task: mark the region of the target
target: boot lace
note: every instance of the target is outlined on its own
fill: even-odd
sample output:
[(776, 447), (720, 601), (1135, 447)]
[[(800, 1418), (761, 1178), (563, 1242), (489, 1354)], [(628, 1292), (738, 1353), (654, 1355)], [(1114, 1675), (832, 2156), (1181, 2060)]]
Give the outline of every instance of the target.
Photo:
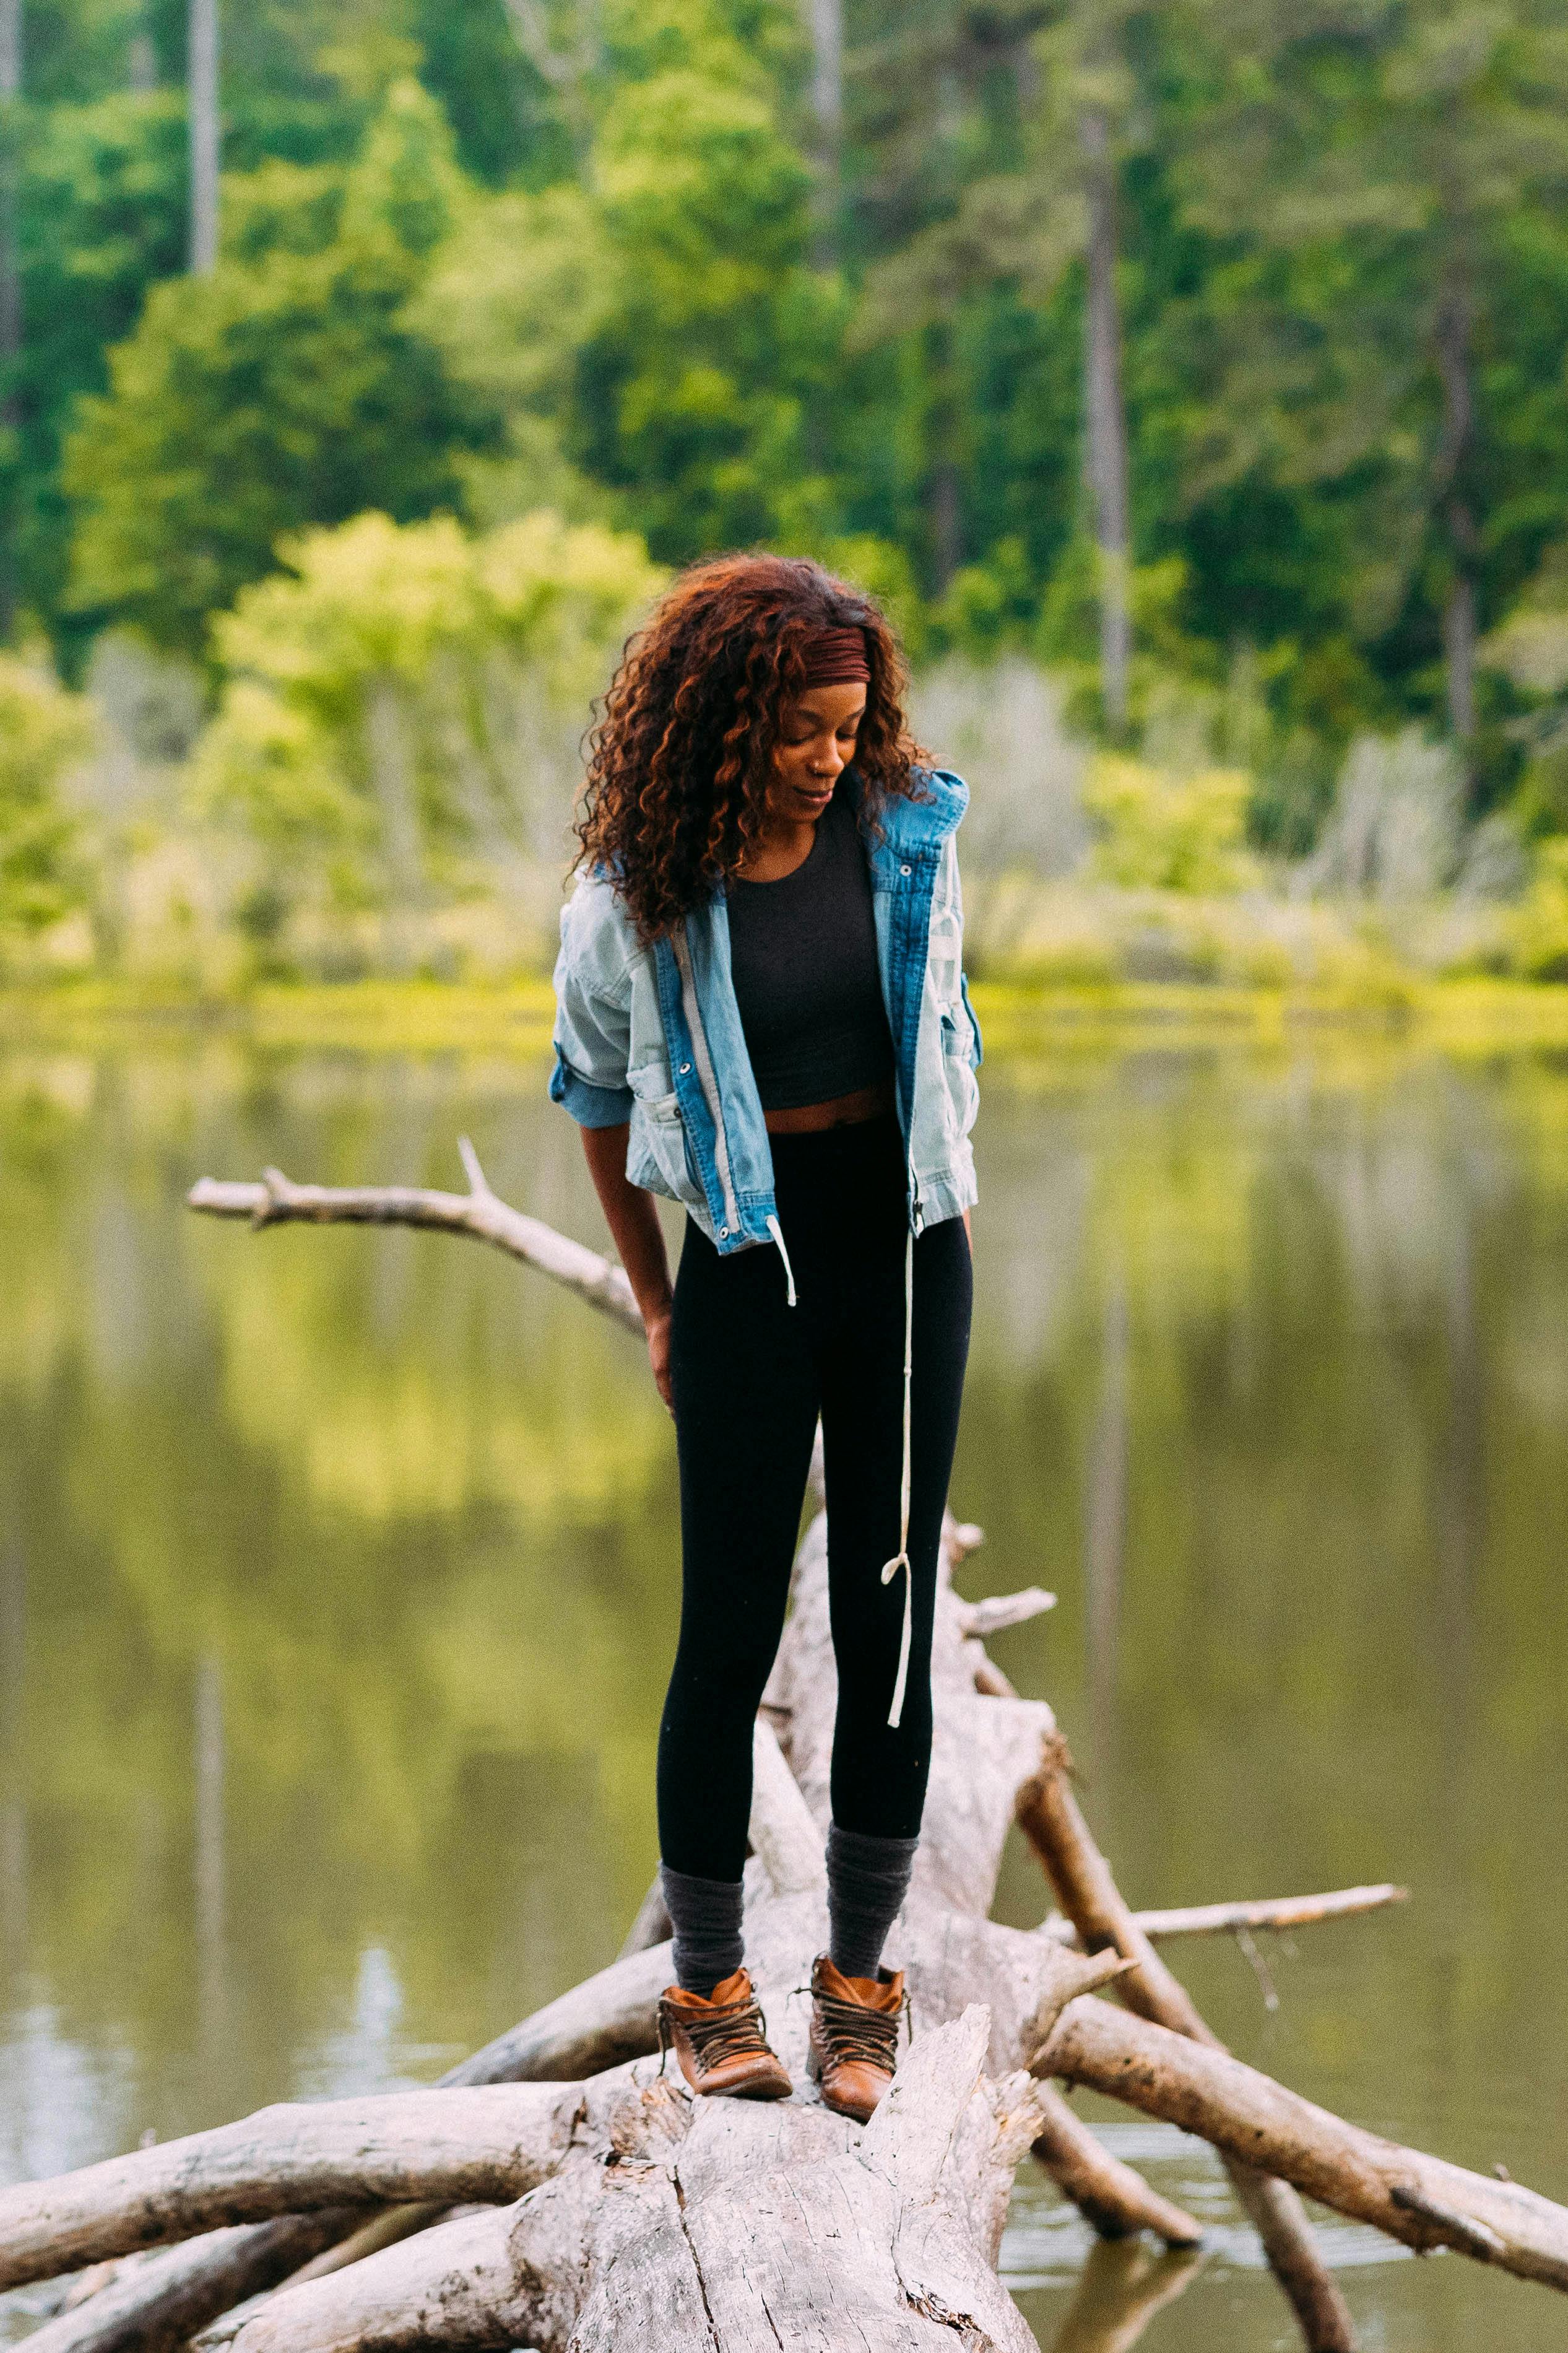
[(661, 2000), (657, 2015), (661, 2071), (678, 2023), (686, 2031), (700, 2073), (706, 2073), (728, 2059), (768, 2050), (765, 2017), (755, 1998), (699, 2011), (677, 2010)]
[(814, 1997), (822, 2034), (834, 2064), (867, 2063), (891, 2074), (896, 2069), (897, 2040), (902, 2007), (893, 2011), (879, 2010), (817, 1990)]

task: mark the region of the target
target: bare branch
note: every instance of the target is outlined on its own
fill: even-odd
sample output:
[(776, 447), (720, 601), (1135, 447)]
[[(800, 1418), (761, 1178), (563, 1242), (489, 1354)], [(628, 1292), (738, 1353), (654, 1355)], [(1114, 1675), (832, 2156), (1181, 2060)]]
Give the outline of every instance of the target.
[[(1408, 1890), (1394, 1883), (1378, 1883), (1315, 1894), (1137, 1912), (1131, 1915), (1139, 1933), (1152, 1944), (1192, 1936), (1289, 1929), (1365, 1914), (1408, 1901)], [(1040, 1931), (1072, 1948), (1081, 1948), (1081, 1939), (1073, 1923), (1058, 1913), (1050, 1915)]]
[(255, 1230), (287, 1222), (394, 1224), (467, 1235), (487, 1242), (545, 1273), (641, 1337), (643, 1326), (625, 1271), (604, 1257), (501, 1201), (489, 1187), (469, 1140), (458, 1141), (471, 1188), (466, 1195), (414, 1187), (390, 1187), (340, 1188), (294, 1183), (274, 1167), (265, 1170), (260, 1184), (200, 1179), (186, 1195), (188, 1208), (222, 1218), (247, 1219)]
[(1037, 2073), (1067, 2077), (1200, 2136), (1231, 2157), (1264, 2169), (1344, 2215), (1366, 2221), (1420, 2251), (1446, 2246), (1568, 2293), (1568, 2210), (1519, 2185), (1476, 2173), (1382, 2138), (1334, 2116), (1224, 2052), (1140, 2018), (1119, 2017), (1102, 2002), (1079, 1999), (1069, 2004), (1033, 2065)]
[(1153, 2190), (1134, 2169), (1114, 2157), (1054, 2088), (1044, 2084), (1038, 2133), (1032, 2152), (1048, 2175), (1082, 2212), (1101, 2238), (1118, 2239), (1150, 2231), (1173, 2249), (1197, 2247), (1204, 2241), (1201, 2224)]

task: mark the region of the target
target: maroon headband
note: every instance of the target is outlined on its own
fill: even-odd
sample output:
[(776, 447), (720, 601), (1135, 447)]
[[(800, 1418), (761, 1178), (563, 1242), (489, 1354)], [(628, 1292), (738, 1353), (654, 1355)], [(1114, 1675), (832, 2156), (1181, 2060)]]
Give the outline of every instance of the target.
[(869, 682), (870, 675), (863, 629), (858, 627), (816, 628), (807, 636), (803, 646), (804, 684), (810, 688), (832, 683)]

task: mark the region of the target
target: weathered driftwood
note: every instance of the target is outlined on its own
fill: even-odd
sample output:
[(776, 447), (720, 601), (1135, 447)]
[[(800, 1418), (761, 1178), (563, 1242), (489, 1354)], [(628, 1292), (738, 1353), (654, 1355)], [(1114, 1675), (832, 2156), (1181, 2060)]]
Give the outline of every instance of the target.
[(172, 2353), (215, 2316), (282, 2282), (321, 2249), (341, 2240), (364, 2219), (363, 2209), (343, 2208), (224, 2229), (120, 2267), (114, 2277), (89, 2298), (43, 2324), (26, 2341), (40, 2353)]
[(574, 2158), (521, 2204), (448, 2225), (348, 2274), (277, 2295), (234, 2339), (237, 2353), (327, 2353), (327, 2348), (521, 2343), (599, 2353), (633, 2345), (731, 2348), (876, 2345), (943, 2353), (954, 2341), (1024, 2353), (1032, 2340), (992, 2268), (992, 2247), (1012, 2169), (1035, 2121), (1028, 2079), (985, 2084), (988, 2021), (977, 2008), (913, 2044), (880, 2114), (862, 2134), (816, 2106), (693, 2103), (666, 2080), (621, 2076), (589, 2095), (595, 2114)]
[[(1195, 2042), (1218, 2046), (1196, 2006), (1143, 1936), (1087, 1826), (1068, 1780), (1072, 1762), (1064, 1739), (1055, 1730), (1044, 1740), (1038, 1770), (1018, 1790), (1016, 1819), (1042, 1861), (1063, 1912), (1072, 1922), (1088, 1951), (1112, 1949), (1134, 1964), (1118, 1989), (1130, 2010)], [(1308, 2221), (1291, 2188), (1228, 2150), (1224, 2158), (1233, 2189), (1261, 2240), (1271, 2268), (1300, 2322), (1310, 2353), (1354, 2353), (1355, 2338), (1348, 2306), (1314, 2244)]]
[[(1138, 1911), (1131, 1915), (1135, 1928), (1152, 1945), (1197, 1936), (1291, 1929), (1361, 1915), (1408, 1901), (1408, 1890), (1394, 1883), (1384, 1883), (1303, 1896), (1221, 1903), (1203, 1905)], [(1082, 1941), (1076, 1925), (1060, 1913), (1053, 1913), (1042, 1925), (1042, 1931), (1072, 1947), (1080, 1949)]]
[(1416, 2249), (1453, 2248), (1526, 2278), (1568, 2291), (1568, 2210), (1521, 2185), (1469, 2171), (1347, 2124), (1223, 2051), (1138, 2018), (1120, 2017), (1104, 2002), (1078, 2001), (1069, 2006), (1034, 2063), (1040, 2073), (1068, 2078), (1200, 2136), (1226, 2154), (1267, 2170), (1352, 2219), (1368, 2222)]
[[(778, 2045), (802, 2088), (784, 2106), (693, 2102), (645, 2060), (668, 1953), (643, 1945), (452, 2072), (452, 2085), (575, 2080), (571, 2137), (547, 2178), (521, 2199), (423, 2228), (444, 2206), (428, 2196), (366, 2214), (364, 2169), (337, 2172), (340, 2209), (226, 2229), (130, 2263), (108, 2289), (37, 2333), (33, 2353), (154, 2353), (314, 2258), (330, 2241), (383, 2242), (344, 2269), (289, 2284), (225, 2326), (247, 2350), (429, 2343), (590, 2349), (689, 2342), (720, 2352), (935, 2344), (1022, 2348), (1029, 2340), (993, 2268), (1015, 2162), (1036, 2142), (1088, 2162), (1045, 2085), (1018, 2073), (1024, 2061), (1187, 2123), (1230, 2156), (1272, 2167), (1313, 2192), (1414, 2243), (1447, 2243), (1552, 2281), (1568, 2211), (1360, 2134), (1221, 2053), (1123, 1902), (1067, 1789), (1049, 1708), (1019, 1699), (985, 1656), (981, 1633), (1009, 1619), (939, 1592), (934, 1671), (937, 1723), (924, 1841), (896, 1947), (909, 1975), (913, 2037), (889, 2099), (863, 2134), (822, 2109), (804, 2084), (805, 1975), (826, 1934), (821, 1862), (835, 1694), (820, 1517), (802, 1546), (795, 1605), (759, 1727), (747, 1951)], [(296, 1187), (272, 1171), (261, 1187), (197, 1186), (192, 1206), (266, 1224), (293, 1219), (410, 1223), (474, 1235), (542, 1268), (629, 1327), (638, 1328), (620, 1271), (497, 1201), (468, 1149), (468, 1196)], [(1021, 1818), (1051, 1859), (1059, 1901), (1087, 1950), (989, 1921), (997, 1861), (1022, 1788)], [(1101, 2222), (1156, 2214), (1152, 2195), (1100, 2167), (1076, 2189)], [(1184, 2040), (1083, 1991), (1129, 1964), (1136, 2000), (1187, 2030)], [(1300, 2215), (1288, 2190), (1246, 2167), (1266, 2220)], [(412, 2095), (437, 2138), (442, 2091)], [(386, 2172), (379, 2185), (430, 2188), (434, 2175)], [(969, 1549), (978, 1532), (950, 1527), (950, 1557)], [(311, 2171), (312, 2194), (331, 2195), (330, 2167)]]
[(420, 2092), (268, 2108), (241, 2122), (133, 2152), (62, 2178), (0, 2190), (0, 2289), (217, 2227), (363, 2200), (501, 2201), (520, 2196), (545, 2177), (569, 2143), (579, 2099), (574, 2089), (532, 2084), (453, 2090), (437, 2101)]

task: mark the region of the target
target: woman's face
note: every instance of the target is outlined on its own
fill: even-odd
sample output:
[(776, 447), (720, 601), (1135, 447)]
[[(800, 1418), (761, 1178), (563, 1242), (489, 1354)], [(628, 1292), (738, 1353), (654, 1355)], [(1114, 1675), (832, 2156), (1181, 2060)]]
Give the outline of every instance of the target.
[(847, 682), (810, 688), (784, 708), (773, 756), (773, 775), (768, 796), (769, 813), (792, 823), (814, 823), (827, 807), (839, 776), (854, 756), (858, 733), (865, 710), (867, 690), (863, 683)]

